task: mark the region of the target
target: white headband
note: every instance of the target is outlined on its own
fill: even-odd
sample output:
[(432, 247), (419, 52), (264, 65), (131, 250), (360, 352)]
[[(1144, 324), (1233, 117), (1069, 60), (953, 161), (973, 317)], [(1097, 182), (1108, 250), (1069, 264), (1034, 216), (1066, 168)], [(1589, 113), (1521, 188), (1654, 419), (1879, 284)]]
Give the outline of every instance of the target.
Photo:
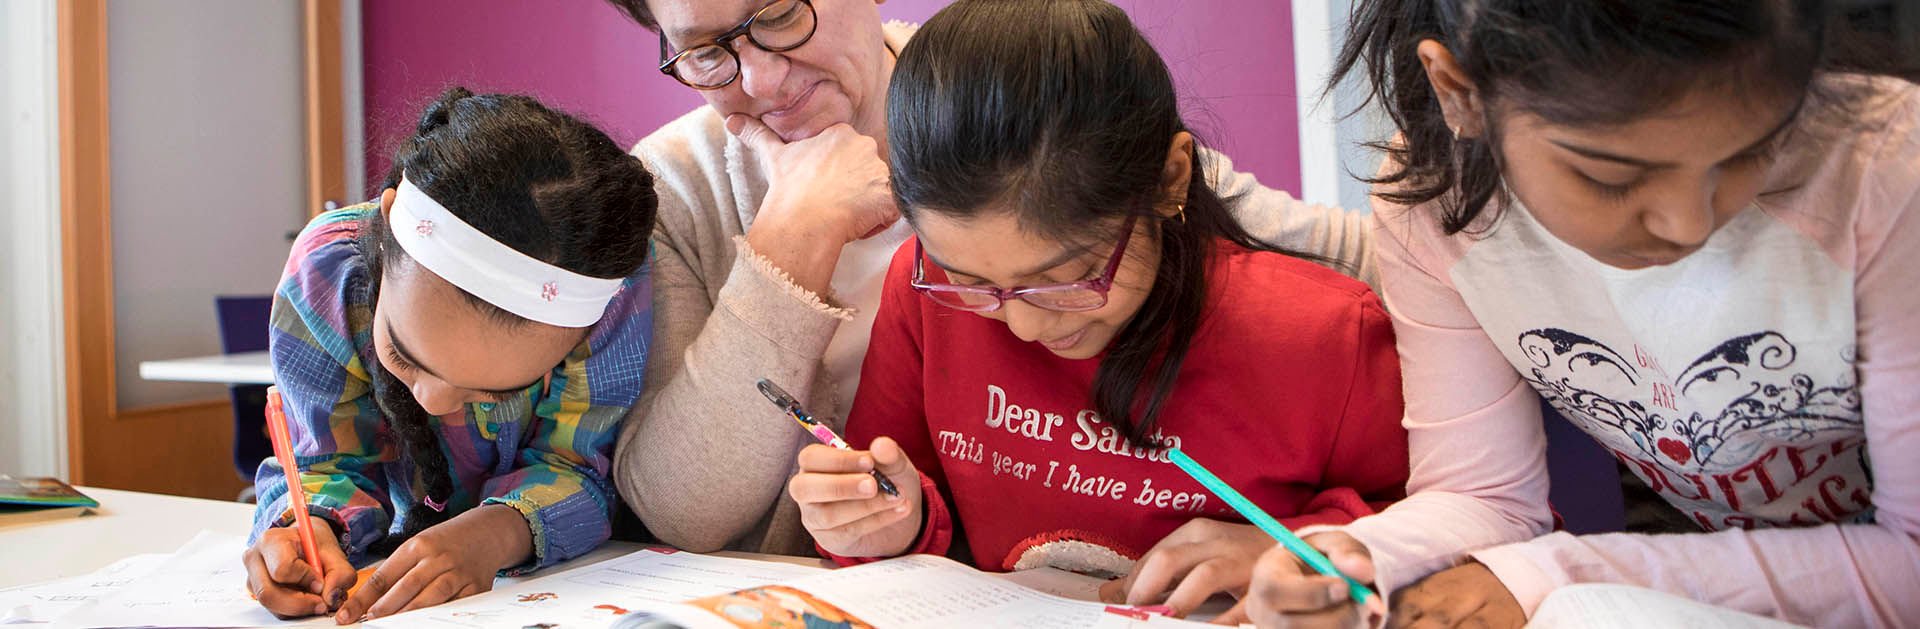
[(418, 263), (455, 286), (495, 306), (526, 319), (560, 327), (577, 328), (591, 326), (601, 318), (609, 302), (622, 286), (625, 280), (596, 278), (574, 273), (526, 255), (499, 242), (454, 215), (403, 176), (390, 212), (389, 228), (403, 249)]

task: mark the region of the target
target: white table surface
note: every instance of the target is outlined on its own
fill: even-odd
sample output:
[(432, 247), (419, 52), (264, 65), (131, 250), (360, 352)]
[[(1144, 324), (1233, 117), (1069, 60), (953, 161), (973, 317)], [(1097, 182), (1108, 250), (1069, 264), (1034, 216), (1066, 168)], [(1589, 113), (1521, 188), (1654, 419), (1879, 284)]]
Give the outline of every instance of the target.
[(250, 529), (252, 505), (81, 486), (80, 491), (97, 500), (101, 506), (88, 515), (0, 526), (0, 588), (87, 574), (120, 559), (136, 554), (173, 552), (203, 530), (246, 536)]
[[(88, 515), (16, 524), (0, 524), (0, 588), (87, 574), (128, 556), (147, 553), (172, 553), (203, 530), (242, 536), (249, 534), (254, 505), (81, 486), (79, 490), (98, 501), (101, 506)], [(622, 556), (643, 548), (639, 543), (609, 542), (593, 552), (522, 578), (504, 578), (506, 583)], [(728, 552), (717, 555), (826, 567), (832, 567), (822, 559)]]
[(139, 376), (146, 380), (204, 382), (236, 384), (273, 384), (269, 351), (230, 354), (168, 360), (144, 361), (139, 364)]

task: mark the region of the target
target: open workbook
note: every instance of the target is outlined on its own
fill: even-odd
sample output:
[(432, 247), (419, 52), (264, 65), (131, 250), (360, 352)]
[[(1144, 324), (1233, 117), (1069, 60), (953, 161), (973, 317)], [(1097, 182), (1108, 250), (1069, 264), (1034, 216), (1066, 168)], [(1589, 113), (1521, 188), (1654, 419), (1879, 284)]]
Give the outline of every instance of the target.
[(941, 557), (917, 555), (835, 570), (668, 551), (645, 550), (617, 559), (522, 583), (481, 596), (367, 623), (375, 627), (457, 626), (566, 628), (570, 627), (663, 628), (924, 627), (1012, 627), (1040, 629), (1171, 626), (1204, 626), (1133, 608), (1114, 607), (1089, 600), (1099, 582), (1051, 570), (1045, 573), (987, 574)]
[[(639, 551), (535, 577), (499, 579), (492, 591), (448, 604), (368, 622), (377, 627), (607, 628), (617, 624), (639, 627), (839, 626), (924, 627), (988, 625), (1043, 628), (1156, 626), (1179, 621), (1095, 602), (1101, 580), (1052, 569), (990, 575), (939, 557), (910, 557), (830, 572), (816, 560), (807, 565), (662, 550)], [(239, 557), (246, 544), (244, 537), (204, 532), (173, 554), (134, 556), (86, 576), (0, 589), (0, 625), (49, 623), (60, 628), (333, 626), (332, 618), (276, 619), (248, 596)], [(781, 617), (804, 622), (779, 624)]]
[[(1111, 607), (1096, 601), (1101, 580), (1049, 568), (1005, 574), (987, 574), (940, 557), (914, 556), (836, 570), (809, 565), (657, 550), (640, 551), (532, 578), (503, 579), (489, 592), (439, 606), (369, 622), (374, 627), (535, 627), (541, 629), (711, 627), (1022, 627), (1038, 629), (1097, 627), (1197, 626), (1137, 609)], [(80, 628), (144, 626), (183, 627), (334, 626), (330, 618), (276, 620), (247, 595), (238, 557), (246, 542), (243, 537), (204, 532), (173, 554), (133, 556), (89, 575), (0, 589), (0, 626), (21, 623)], [(1790, 625), (1632, 586), (1585, 584), (1559, 588), (1536, 611), (1529, 626), (1543, 629), (1785, 627)]]

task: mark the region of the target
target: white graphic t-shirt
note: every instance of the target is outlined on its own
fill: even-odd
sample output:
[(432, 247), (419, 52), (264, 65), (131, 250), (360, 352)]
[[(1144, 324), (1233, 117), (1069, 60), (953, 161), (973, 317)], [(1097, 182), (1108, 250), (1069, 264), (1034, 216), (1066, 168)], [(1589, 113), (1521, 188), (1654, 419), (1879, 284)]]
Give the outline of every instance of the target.
[[(1750, 208), (1716, 233), (1703, 249), (1673, 265), (1630, 271), (1607, 266), (1552, 237), (1516, 204), (1498, 227), (1450, 270), (1454, 284), (1485, 332), (1527, 384), (1705, 530), (1817, 524), (1849, 520), (1870, 509), (1861, 403), (1855, 367), (1854, 277), (1803, 235), (1759, 208)], [(1556, 288), (1536, 299), (1533, 309), (1509, 306), (1517, 282)]]

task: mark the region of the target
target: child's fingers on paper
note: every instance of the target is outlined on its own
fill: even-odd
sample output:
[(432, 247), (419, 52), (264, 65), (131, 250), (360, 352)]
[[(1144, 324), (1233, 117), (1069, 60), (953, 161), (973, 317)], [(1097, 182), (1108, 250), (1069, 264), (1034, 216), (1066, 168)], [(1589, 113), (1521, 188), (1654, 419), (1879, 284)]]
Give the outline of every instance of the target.
[(428, 586), (449, 571), (449, 566), (437, 561), (430, 559), (418, 563), (404, 575), (368, 609), (368, 617), (377, 618), (384, 617), (396, 613), (410, 602), (426, 593)]
[(1257, 601), (1256, 606), (1283, 612), (1311, 611), (1329, 608), (1346, 599), (1346, 583), (1340, 578), (1310, 574), (1306, 566), (1285, 547), (1276, 545), (1263, 554), (1254, 567), (1248, 595)]
[(1248, 613), (1246, 600), (1242, 599), (1225, 612), (1208, 621), (1212, 624), (1228, 626), (1238, 626), (1252, 622)]
[(1239, 626), (1254, 623), (1249, 615), (1247, 601), (1243, 598), (1238, 601), (1226, 611), (1209, 620), (1209, 624), (1228, 626)]
[[(1305, 569), (1283, 548), (1275, 548), (1264, 556), (1255, 569), (1254, 581), (1243, 601), (1248, 619), (1259, 627), (1316, 628), (1334, 628), (1347, 629), (1354, 626), (1359, 619), (1356, 606), (1334, 603), (1317, 605), (1314, 590), (1318, 590), (1318, 601), (1333, 600), (1329, 595), (1333, 588), (1327, 581), (1340, 581), (1329, 577), (1308, 577), (1300, 572)], [(1276, 553), (1286, 553), (1284, 565)]]
[(1199, 563), (1186, 573), (1166, 599), (1165, 604), (1173, 610), (1175, 616), (1183, 617), (1201, 606), (1216, 593), (1228, 592), (1244, 588), (1250, 575), (1247, 565), (1224, 558), (1214, 558)]
[(259, 601), (263, 607), (280, 618), (285, 619), (304, 618), (326, 614), (326, 608), (316, 595), (267, 584), (260, 593)]
[(789, 483), (789, 493), (798, 503), (829, 503), (870, 498), (878, 495), (878, 487), (871, 475), (864, 473), (835, 473), (809, 472), (794, 476)]
[(320, 548), (321, 562), (324, 572), (324, 586), (321, 592), (330, 609), (338, 608), (345, 600), (346, 592), (350, 590), (357, 580), (357, 571), (345, 555), (344, 550), (334, 543), (322, 543)]
[[(298, 589), (312, 592), (318, 589), (319, 584), (313, 571), (303, 556), (298, 542), (290, 539), (284, 534), (272, 534), (277, 531), (269, 531), (252, 550), (260, 556), (266, 568), (268, 577), (274, 582)], [(283, 529), (277, 532), (290, 532)]]
[(1131, 576), (1129, 575), (1107, 581), (1098, 590), (1101, 602), (1112, 604), (1124, 604)]
[[(1293, 602), (1275, 592), (1275, 583), (1260, 573), (1268, 564), (1262, 559), (1254, 577), (1254, 585), (1248, 588), (1242, 602), (1246, 608), (1246, 619), (1261, 627), (1287, 627), (1293, 629), (1300, 627), (1339, 627), (1343, 629), (1354, 626), (1361, 618), (1352, 604), (1335, 604), (1314, 608)], [(1303, 585), (1310, 580), (1294, 572), (1294, 585)], [(1327, 587), (1321, 587), (1321, 591), (1327, 591)]]
[(1284, 627), (1288, 629), (1351, 629), (1357, 626), (1366, 626), (1353, 606), (1348, 605), (1313, 611), (1260, 614), (1249, 610), (1250, 620), (1259, 627)]
[(1130, 605), (1156, 604), (1164, 600), (1169, 589), (1203, 558), (1197, 545), (1163, 540), (1146, 554), (1122, 580), (1124, 589), (1120, 601)]
[(439, 575), (408, 602), (393, 613), (402, 613), (451, 601), (460, 597), (460, 593), (469, 587), (468, 580), (454, 571), (449, 571)]
[(268, 575), (268, 570), (262, 555), (251, 550), (242, 556), (248, 569), (247, 586), (249, 591), (265, 609), (282, 618), (298, 618), (326, 613), (318, 597), (310, 593), (275, 583)]
[(403, 576), (409, 573), (415, 564), (419, 561), (419, 557), (403, 546), (376, 569), (340, 609), (335, 619), (343, 624), (357, 621), (371, 609), (376, 601), (380, 600)]
[(807, 472), (832, 473), (854, 473), (865, 472), (873, 468), (873, 462), (868, 452), (855, 450), (844, 450), (820, 444), (814, 444), (803, 448), (798, 457), (800, 469)]
[(1110, 602), (1138, 605), (1157, 603), (1190, 568), (1203, 561), (1230, 551), (1215, 542), (1231, 537), (1240, 528), (1250, 528), (1245, 525), (1231, 525), (1215, 520), (1202, 518), (1188, 521), (1164, 537), (1150, 549), (1126, 576), (1103, 587), (1103, 596)]
[(314, 528), (320, 566), (322, 571), (318, 593), (326, 604), (329, 612), (338, 609), (345, 601), (347, 593), (358, 580), (357, 571), (348, 558), (344, 549), (329, 522), (317, 516), (310, 516)]
[(491, 580), (484, 580), (481, 582), (469, 583), (458, 592), (453, 600), (463, 599), (478, 594), (490, 591), (491, 587)]
[(328, 567), (325, 577), (325, 585), (320, 594), (327, 604), (329, 611), (337, 610), (344, 605), (358, 578), (355, 569), (349, 564), (343, 561), (339, 565)]

